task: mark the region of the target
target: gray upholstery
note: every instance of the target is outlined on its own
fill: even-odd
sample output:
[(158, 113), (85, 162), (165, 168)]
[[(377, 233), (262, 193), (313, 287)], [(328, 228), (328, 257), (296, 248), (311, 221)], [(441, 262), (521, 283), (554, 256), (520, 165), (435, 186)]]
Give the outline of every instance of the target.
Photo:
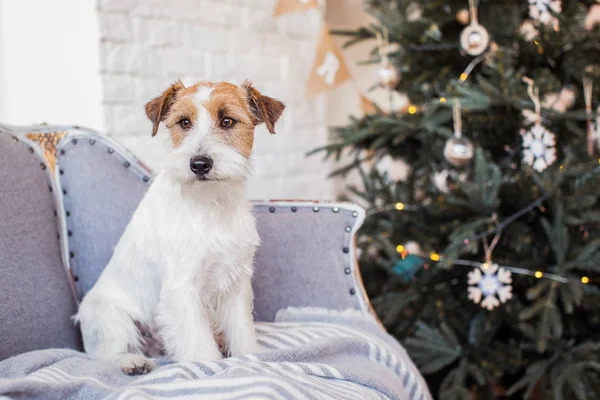
[(32, 350), (64, 347), (82, 349), (79, 334), (69, 317), (75, 313), (76, 304), (61, 257), (53, 197), (49, 184), (48, 171), (36, 151), (23, 141), (17, 140), (0, 128), (0, 262), (0, 359)]
[[(357, 224), (357, 213), (353, 209), (340, 206), (324, 205), (309, 203), (263, 203), (255, 206), (261, 245), (256, 258), (254, 286), (256, 318), (261, 321), (273, 321), (276, 311), (291, 306), (312, 306), (340, 310), (348, 308), (366, 309), (366, 302), (356, 280), (351, 246), (352, 232)], [(149, 171), (138, 165), (133, 157), (108, 140), (99, 136), (79, 134), (64, 142), (59, 159), (59, 180), (63, 190), (64, 211), (66, 216), (71, 266), (80, 299), (91, 288), (111, 256), (113, 249), (146, 189), (148, 184), (143, 179), (149, 175)]]
[(67, 224), (67, 236), (69, 247), (69, 258), (72, 274), (79, 299), (92, 288), (103, 269), (110, 259), (112, 252), (149, 184), (149, 171), (142, 170), (133, 159), (128, 159), (102, 138), (91, 135), (84, 137), (74, 137), (64, 142), (59, 152), (58, 162), (59, 172), (59, 183), (62, 190), (63, 210)]

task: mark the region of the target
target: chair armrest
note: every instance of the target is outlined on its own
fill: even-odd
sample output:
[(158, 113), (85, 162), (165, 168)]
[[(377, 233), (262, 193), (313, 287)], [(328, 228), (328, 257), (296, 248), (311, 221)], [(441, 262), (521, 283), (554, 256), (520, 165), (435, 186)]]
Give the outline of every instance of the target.
[(354, 242), (355, 234), (364, 219), (364, 210), (359, 206), (348, 203), (325, 203), (310, 201), (274, 201), (270, 202), (253, 202), (261, 244), (256, 256), (254, 281), (255, 307), (258, 320), (265, 321), (272, 321), (279, 310), (289, 307), (317, 307), (335, 310), (355, 309), (370, 313), (371, 308), (362, 284), (358, 267)]
[[(258, 321), (272, 321), (277, 311), (289, 307), (318, 307), (336, 310), (354, 309), (369, 313), (371, 309), (363, 287), (356, 259), (354, 236), (364, 218), (364, 210), (356, 205), (345, 203), (324, 203), (300, 201), (275, 201), (271, 202), (253, 202), (261, 243), (255, 259), (255, 273), (253, 283), (255, 295), (255, 314)], [(57, 145), (57, 166), (54, 178), (62, 223), (63, 252), (79, 300), (89, 291), (110, 259), (114, 248), (148, 187), (152, 172), (125, 149), (110, 139), (86, 129), (59, 127), (66, 134)], [(54, 127), (43, 127), (48, 132), (52, 132)]]

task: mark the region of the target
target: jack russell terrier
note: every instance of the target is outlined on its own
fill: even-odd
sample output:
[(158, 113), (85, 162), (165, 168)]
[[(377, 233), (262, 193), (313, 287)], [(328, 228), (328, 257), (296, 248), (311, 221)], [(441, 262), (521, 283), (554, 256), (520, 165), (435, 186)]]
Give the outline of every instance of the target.
[(222, 338), (225, 354), (235, 356), (259, 351), (253, 320), (253, 295), (252, 291), (253, 259), (259, 240), (251, 207), (246, 198), (246, 181), (251, 172), (250, 158), (253, 146), (255, 126), (264, 122), (271, 134), (275, 134), (274, 126), (285, 107), (280, 101), (263, 95), (248, 82), (238, 86), (228, 83), (200, 82), (188, 88), (178, 81), (144, 107), (153, 125), (152, 137), (156, 135), (160, 123), (164, 122), (170, 133), (171, 150), (116, 246), (113, 256), (95, 285), (83, 299), (75, 318), (81, 327), (85, 351), (94, 357), (118, 361), (122, 370), (131, 375), (149, 373), (155, 365), (144, 355), (147, 334), (140, 332), (140, 327), (155, 331), (167, 354), (175, 361), (214, 361), (223, 357), (216, 337)]

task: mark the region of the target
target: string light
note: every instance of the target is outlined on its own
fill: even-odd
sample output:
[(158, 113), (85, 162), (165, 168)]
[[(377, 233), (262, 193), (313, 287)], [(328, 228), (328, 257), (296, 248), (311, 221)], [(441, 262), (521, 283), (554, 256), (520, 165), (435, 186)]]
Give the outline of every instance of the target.
[(442, 103), (446, 103), (447, 99), (445, 97), (441, 97), (443, 98), (440, 98), (440, 102)]
[(535, 277), (539, 279), (543, 277), (543, 273), (540, 271), (536, 271), (534, 275)]
[(439, 261), (440, 259), (440, 258), (439, 254), (438, 254), (434, 252), (432, 254), (431, 252), (430, 259), (433, 261)]
[(461, 74), (459, 79), (464, 82), (468, 78), (468, 74), (464, 72), (462, 73)]
[(412, 105), (408, 107), (408, 110), (409, 114), (415, 114), (416, 112), (416, 107)]
[(402, 253), (405, 249), (404, 246), (400, 244), (400, 246), (399, 244), (396, 248), (396, 250), (398, 253)]
[(403, 210), (404, 210), (405, 206), (404, 203), (400, 202), (398, 202), (397, 204), (396, 202), (395, 208), (400, 211)]
[(584, 285), (585, 284), (589, 283), (589, 278), (587, 276), (583, 276), (581, 279), (581, 281)]
[(482, 266), (483, 269), (486, 270), (489, 268), (489, 264), (486, 262), (487, 263), (483, 263)]

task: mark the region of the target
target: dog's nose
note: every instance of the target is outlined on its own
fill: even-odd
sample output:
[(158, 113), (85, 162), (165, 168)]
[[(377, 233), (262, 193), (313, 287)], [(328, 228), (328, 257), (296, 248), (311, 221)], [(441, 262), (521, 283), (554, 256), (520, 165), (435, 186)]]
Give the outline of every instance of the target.
[(193, 157), (190, 161), (190, 168), (193, 173), (197, 175), (206, 175), (211, 169), (213, 165), (213, 161), (210, 157), (202, 156)]

